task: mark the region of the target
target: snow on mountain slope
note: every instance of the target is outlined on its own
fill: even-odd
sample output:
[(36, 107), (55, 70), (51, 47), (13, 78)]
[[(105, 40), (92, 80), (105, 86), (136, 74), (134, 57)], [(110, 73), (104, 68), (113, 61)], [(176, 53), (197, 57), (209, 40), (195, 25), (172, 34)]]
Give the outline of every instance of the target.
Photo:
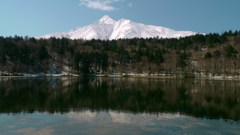
[(108, 40), (119, 39), (140, 38), (160, 37), (161, 38), (175, 38), (184, 37), (197, 34), (195, 32), (187, 31), (177, 31), (167, 28), (158, 26), (141, 24), (142, 23), (137, 23), (130, 20), (125, 19), (121, 19), (117, 21), (106, 15), (99, 20), (95, 23), (75, 30), (72, 30), (68, 32), (64, 32), (46, 35), (38, 38), (48, 38), (53, 37), (60, 38), (64, 37), (72, 39), (87, 39), (85, 40), (95, 39)]

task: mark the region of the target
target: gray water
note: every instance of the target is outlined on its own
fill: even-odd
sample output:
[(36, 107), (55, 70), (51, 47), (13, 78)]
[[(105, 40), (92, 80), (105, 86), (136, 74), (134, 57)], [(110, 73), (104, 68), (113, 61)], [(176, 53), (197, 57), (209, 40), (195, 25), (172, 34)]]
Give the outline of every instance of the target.
[(155, 79), (133, 78), (98, 78), (82, 77), (80, 78), (36, 78), (38, 79), (20, 78), (11, 79), (5, 78), (0, 78), (0, 134), (12, 135), (30, 135), (34, 134), (47, 135), (86, 134), (120, 134), (118, 135), (127, 134), (189, 134), (240, 134), (240, 82), (236, 81), (187, 80), (175, 79)]

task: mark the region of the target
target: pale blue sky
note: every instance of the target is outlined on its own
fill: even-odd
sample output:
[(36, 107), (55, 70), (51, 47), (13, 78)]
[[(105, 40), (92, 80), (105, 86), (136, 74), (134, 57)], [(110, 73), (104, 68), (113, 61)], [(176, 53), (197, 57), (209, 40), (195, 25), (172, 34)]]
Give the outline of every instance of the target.
[(58, 32), (68, 31), (75, 28), (84, 26), (95, 22), (104, 15), (108, 15), (117, 20), (121, 18), (129, 19), (137, 22), (168, 27), (177, 30), (188, 30), (203, 33), (216, 32), (221, 33), (227, 30), (240, 30), (240, 0), (1, 0), (0, 5), (0, 36), (12, 36), (16, 35), (25, 36), (38, 36)]

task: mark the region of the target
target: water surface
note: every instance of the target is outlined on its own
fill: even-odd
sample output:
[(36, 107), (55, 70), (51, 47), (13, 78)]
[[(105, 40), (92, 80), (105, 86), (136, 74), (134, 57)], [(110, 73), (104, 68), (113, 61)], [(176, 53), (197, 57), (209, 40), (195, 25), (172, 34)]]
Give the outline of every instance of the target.
[(9, 79), (7, 78), (0, 78), (0, 130), (2, 134), (43, 134), (47, 135), (62, 134), (239, 134), (240, 132), (240, 82), (236, 81), (221, 81), (199, 80), (163, 79), (125, 78), (96, 78), (82, 77), (80, 78), (40, 78), (36, 79), (22, 78)]

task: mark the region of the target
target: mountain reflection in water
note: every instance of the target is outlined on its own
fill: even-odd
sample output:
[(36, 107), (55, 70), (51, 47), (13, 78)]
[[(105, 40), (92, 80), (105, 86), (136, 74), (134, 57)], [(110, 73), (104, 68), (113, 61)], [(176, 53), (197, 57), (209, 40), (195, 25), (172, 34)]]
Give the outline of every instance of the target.
[[(240, 120), (240, 83), (237, 81), (221, 81), (199, 80), (164, 79), (129, 78), (105, 78), (82, 77), (78, 78), (58, 78), (30, 79), (16, 78), (12, 79), (0, 78), (0, 113), (20, 113), (24, 112), (29, 113), (37, 112), (60, 113), (80, 112), (84, 110), (89, 110), (97, 112), (113, 110), (119, 112), (130, 112), (133, 114), (142, 114), (146, 113), (151, 114), (174, 113), (196, 117), (212, 119), (227, 119), (236, 121)], [(122, 121), (121, 116), (118, 116), (121, 122), (128, 122), (128, 119)], [(110, 113), (110, 115), (115, 115), (114, 113)]]
[[(1, 114), (0, 117), (0, 128), (1, 134), (6, 135), (64, 135), (68, 134), (85, 135), (109, 135), (138, 135), (179, 134), (179, 135), (186, 134), (207, 134), (216, 135), (225, 134), (238, 135), (240, 131), (239, 127), (239, 123), (235, 122), (228, 122), (221, 120), (213, 120), (197, 118), (182, 115), (178, 114), (164, 113), (158, 114), (140, 113), (136, 114), (126, 112), (110, 111), (112, 110), (104, 111), (96, 111), (84, 110), (86, 111), (72, 112), (74, 111), (67, 112), (63, 114), (57, 113), (51, 114), (39, 112), (29, 113), (19, 113), (15, 115)], [(218, 128), (223, 127), (225, 128)]]

